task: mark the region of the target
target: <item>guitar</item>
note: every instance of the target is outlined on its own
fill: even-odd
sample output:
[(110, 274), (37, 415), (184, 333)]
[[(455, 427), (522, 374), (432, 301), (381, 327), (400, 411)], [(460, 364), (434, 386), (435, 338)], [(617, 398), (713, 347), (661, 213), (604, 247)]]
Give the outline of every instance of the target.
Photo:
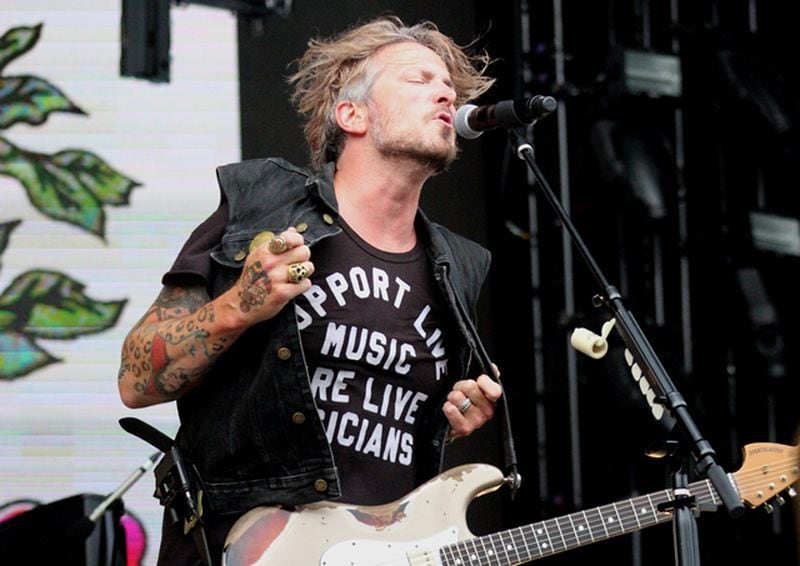
[[(432, 479), (398, 501), (378, 506), (362, 506), (322, 502), (306, 505), (290, 511), (275, 507), (257, 507), (236, 521), (227, 538), (223, 559), (224, 566), (292, 566), (296, 565), (345, 566), (465, 566), (488, 565), (507, 566), (521, 564), (670, 521), (673, 513), (661, 510), (660, 506), (673, 500), (672, 490), (665, 490), (476, 538), (466, 526), (466, 510), (473, 498), (494, 491), (504, 485), (502, 471), (487, 464), (467, 464), (452, 469)], [(753, 443), (745, 446), (743, 468), (729, 476), (742, 501), (750, 507), (760, 506), (785, 492), (794, 497), (793, 483), (800, 479), (800, 447), (769, 443)], [(722, 504), (709, 479), (690, 484), (689, 489), (699, 510), (714, 510)]]

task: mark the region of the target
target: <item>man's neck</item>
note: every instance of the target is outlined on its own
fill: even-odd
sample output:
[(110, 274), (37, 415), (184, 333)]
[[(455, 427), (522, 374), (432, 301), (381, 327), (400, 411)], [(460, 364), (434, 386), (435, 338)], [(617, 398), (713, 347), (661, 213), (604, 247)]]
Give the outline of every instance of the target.
[(405, 252), (413, 248), (416, 243), (414, 224), (422, 187), (429, 174), (410, 163), (399, 163), (395, 160), (382, 160), (367, 162), (340, 159), (334, 178), (334, 187), (341, 216), (360, 237), (378, 249), (389, 252)]

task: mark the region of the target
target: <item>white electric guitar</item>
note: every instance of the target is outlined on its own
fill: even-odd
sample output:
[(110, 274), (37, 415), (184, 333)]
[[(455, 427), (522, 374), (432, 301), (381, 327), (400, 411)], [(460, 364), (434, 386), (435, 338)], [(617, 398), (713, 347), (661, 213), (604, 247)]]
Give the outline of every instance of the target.
[[(469, 566), (488, 565), (507, 566), (521, 564), (670, 521), (673, 515), (668, 511), (659, 511), (660, 505), (674, 500), (672, 490), (665, 490), (564, 516), (477, 537), (466, 526), (466, 509), (474, 498), (497, 489), (504, 484), (503, 474), (497, 468), (482, 463), (456, 467), (427, 482), (400, 500), (380, 506), (359, 506), (326, 502), (311, 504), (289, 511), (276, 507), (258, 507), (245, 514), (231, 529), (226, 542), (223, 560), (224, 566)], [(745, 446), (743, 468), (729, 476), (742, 501), (750, 507), (757, 507), (786, 492), (793, 497), (791, 485), (800, 478), (800, 447), (768, 443), (756, 443)], [(709, 480), (691, 483), (689, 488), (700, 510), (716, 509), (722, 503)]]

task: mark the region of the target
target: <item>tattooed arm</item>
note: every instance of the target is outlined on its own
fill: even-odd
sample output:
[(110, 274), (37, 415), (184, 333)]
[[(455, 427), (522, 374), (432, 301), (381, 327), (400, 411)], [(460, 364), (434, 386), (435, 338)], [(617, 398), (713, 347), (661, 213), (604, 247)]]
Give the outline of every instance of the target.
[(293, 230), (282, 233), (290, 247), (287, 251), (273, 255), (264, 244), (248, 254), (239, 280), (228, 290), (212, 301), (204, 287), (164, 287), (155, 302), (130, 332), (123, 343), (118, 383), (121, 399), (126, 406), (136, 408), (178, 399), (200, 383), (220, 355), (227, 350), (244, 331), (252, 325), (275, 316), (290, 300), (310, 287), (309, 279), (294, 283), (288, 281), (287, 268), (291, 263), (302, 263), (313, 273), (309, 248), (303, 244), (302, 236)]
[(130, 332), (123, 344), (118, 382), (121, 398), (126, 406), (139, 407), (176, 399), (193, 388), (210, 368), (217, 357), (228, 348), (243, 330), (220, 328), (218, 312), (203, 287), (164, 287), (155, 302)]

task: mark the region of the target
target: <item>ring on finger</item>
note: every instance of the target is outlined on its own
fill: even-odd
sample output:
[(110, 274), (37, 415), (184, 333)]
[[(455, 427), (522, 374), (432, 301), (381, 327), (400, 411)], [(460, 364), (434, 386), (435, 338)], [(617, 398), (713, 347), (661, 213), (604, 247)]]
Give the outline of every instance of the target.
[(466, 397), (457, 407), (460, 413), (463, 414), (470, 408), (473, 404), (470, 398)]
[(294, 263), (289, 265), (287, 269), (288, 273), (288, 280), (293, 283), (298, 283), (308, 277), (310, 273), (308, 268), (301, 263)]
[(280, 254), (286, 251), (288, 247), (285, 239), (281, 236), (276, 236), (269, 241), (268, 246), (269, 251), (274, 254)]

